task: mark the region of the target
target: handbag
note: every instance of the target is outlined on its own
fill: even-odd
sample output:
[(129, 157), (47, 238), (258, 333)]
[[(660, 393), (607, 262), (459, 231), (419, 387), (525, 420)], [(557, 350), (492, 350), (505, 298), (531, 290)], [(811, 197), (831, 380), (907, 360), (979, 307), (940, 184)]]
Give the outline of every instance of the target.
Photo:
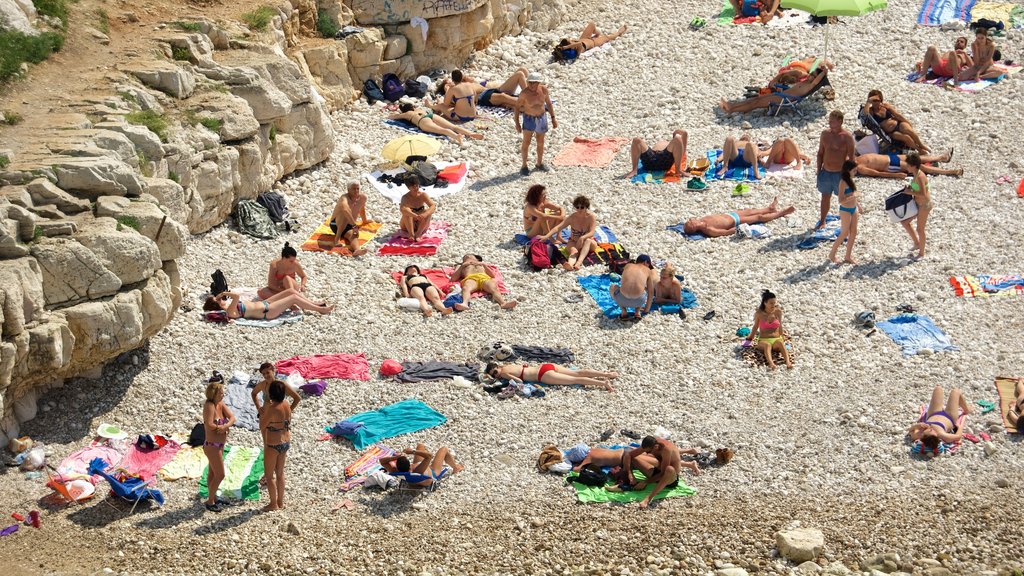
[(918, 212), (918, 207), (914, 198), (911, 194), (906, 193), (904, 188), (889, 196), (885, 200), (885, 210), (888, 215), (891, 222), (898, 223), (917, 216)]

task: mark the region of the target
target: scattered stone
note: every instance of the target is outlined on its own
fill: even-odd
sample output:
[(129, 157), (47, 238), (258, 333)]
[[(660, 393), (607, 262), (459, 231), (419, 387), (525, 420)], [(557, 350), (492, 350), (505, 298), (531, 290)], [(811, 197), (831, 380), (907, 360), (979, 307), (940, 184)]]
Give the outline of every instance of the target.
[(816, 559), (821, 553), (825, 545), (823, 533), (819, 530), (812, 528), (797, 528), (792, 530), (777, 532), (776, 537), (776, 545), (782, 557), (795, 562), (802, 562)]

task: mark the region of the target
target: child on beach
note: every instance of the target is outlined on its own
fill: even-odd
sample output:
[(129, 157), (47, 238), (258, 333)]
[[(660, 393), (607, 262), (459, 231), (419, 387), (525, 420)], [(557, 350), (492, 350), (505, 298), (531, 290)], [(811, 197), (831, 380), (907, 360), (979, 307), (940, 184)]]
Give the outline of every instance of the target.
[(845, 240), (847, 244), (844, 263), (857, 264), (852, 255), (861, 210), (859, 204), (860, 195), (857, 190), (851, 174), (857, 169), (857, 163), (848, 160), (842, 165), (841, 178), (838, 190), (839, 209), (841, 222), (841, 230), (832, 247), (828, 259), (834, 264), (838, 264), (837, 255), (838, 249)]

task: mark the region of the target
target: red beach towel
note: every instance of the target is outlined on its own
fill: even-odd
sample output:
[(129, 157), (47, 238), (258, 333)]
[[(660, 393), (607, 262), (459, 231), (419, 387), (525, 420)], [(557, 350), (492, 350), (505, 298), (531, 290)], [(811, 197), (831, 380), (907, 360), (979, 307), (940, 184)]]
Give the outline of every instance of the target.
[(596, 139), (590, 139), (576, 136), (571, 143), (566, 144), (553, 160), (554, 164), (560, 166), (578, 166), (600, 168), (608, 166), (619, 150), (630, 139), (626, 138), (605, 137)]
[(364, 353), (357, 354), (329, 354), (309, 356), (296, 356), (276, 362), (275, 366), (278, 372), (286, 374), (297, 372), (304, 378), (332, 378), (365, 381), (370, 380), (368, 363)]

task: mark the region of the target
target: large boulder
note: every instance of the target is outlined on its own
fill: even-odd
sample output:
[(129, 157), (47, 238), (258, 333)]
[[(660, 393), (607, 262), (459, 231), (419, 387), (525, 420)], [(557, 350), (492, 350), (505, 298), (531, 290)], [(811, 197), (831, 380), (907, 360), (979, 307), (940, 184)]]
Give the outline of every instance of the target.
[(133, 75), (144, 84), (149, 87), (179, 99), (188, 98), (195, 89), (196, 81), (194, 74), (189, 70), (170, 62), (158, 60), (133, 63), (125, 66), (124, 70)]
[(0, 31), (12, 30), (27, 35), (38, 35), (40, 32), (32, 25), (36, 18), (36, 11), (31, 2), (25, 3), (19, 2), (15, 0), (0, 0)]
[(119, 133), (126, 137), (135, 148), (145, 156), (148, 160), (158, 160), (164, 157), (164, 151), (159, 137), (146, 127), (139, 125), (131, 124), (123, 122), (102, 122), (96, 124), (96, 128)]
[(113, 295), (121, 288), (122, 283), (118, 276), (106, 268), (96, 255), (84, 245), (69, 238), (52, 238), (35, 243), (31, 249), (31, 254), (38, 262), (42, 276), (43, 292), (47, 306), (62, 306)]
[[(106, 269), (112, 272), (119, 278), (122, 286), (131, 285), (149, 278), (157, 270), (161, 268), (160, 254), (154, 242), (134, 229), (112, 218), (98, 218), (74, 235), (74, 239), (92, 251)], [(149, 204), (140, 201), (133, 204)]]
[(246, 100), (234, 95), (216, 92), (208, 92), (197, 96), (190, 100), (190, 107), (201, 117), (213, 118), (219, 121), (220, 126), (217, 132), (221, 142), (233, 142), (247, 139), (255, 135), (260, 128), (260, 124), (254, 116), (253, 112)]
[(298, 148), (295, 169), (306, 169), (324, 160), (329, 156), (335, 145), (334, 131), (328, 116), (320, 105), (310, 103), (297, 106), (287, 115), (278, 119), (274, 123), (278, 133), (278, 138), (285, 133), (294, 140)]
[(431, 21), (445, 17), (461, 14), (470, 14), (483, 5), (490, 6), (491, 0), (468, 0), (437, 2), (438, 1), (425, 2), (421, 0), (390, 0), (386, 2), (381, 2), (377, 0), (352, 0), (349, 4), (352, 9), (356, 21), (361, 25), (372, 25), (395, 24), (407, 22), (414, 17), (420, 17)]
[(367, 28), (361, 32), (347, 36), (345, 40), (349, 57), (349, 64), (355, 68), (363, 68), (379, 64), (383, 57), (386, 46), (382, 30), (378, 28)]
[(157, 178), (144, 178), (145, 193), (154, 197), (167, 212), (168, 216), (181, 224), (188, 224), (190, 213), (185, 192), (183, 188), (179, 183), (169, 179)]
[(39, 178), (28, 183), (25, 188), (35, 205), (44, 205), (53, 204), (62, 212), (66, 214), (73, 214), (88, 211), (90, 207), (89, 201), (72, 196), (45, 178)]
[(309, 49), (296, 55), (300, 65), (317, 84), (319, 93), (328, 103), (331, 110), (336, 110), (349, 103), (359, 94), (356, 90), (348, 66), (348, 53), (346, 44), (338, 42)]
[(75, 158), (57, 157), (53, 161), (52, 167), (57, 180), (57, 186), (65, 191), (83, 196), (91, 200), (102, 195), (138, 196), (141, 192), (142, 187), (138, 174), (122, 161), (107, 157)]
[(140, 201), (131, 203), (124, 212), (125, 216), (133, 219), (139, 224), (138, 233), (147, 239), (156, 244), (159, 260), (168, 261), (177, 259), (184, 255), (189, 233), (187, 227), (171, 218), (161, 210), (160, 206), (151, 202)]
[(794, 562), (803, 562), (816, 559), (821, 553), (825, 545), (823, 533), (819, 530), (812, 528), (796, 528), (796, 529), (780, 531), (776, 534), (776, 546), (783, 557)]
[(2, 335), (5, 339), (23, 332), (26, 324), (34, 321), (43, 310), (45, 303), (42, 285), (43, 278), (41, 269), (37, 261), (30, 257), (0, 260), (0, 324), (2, 324)]

